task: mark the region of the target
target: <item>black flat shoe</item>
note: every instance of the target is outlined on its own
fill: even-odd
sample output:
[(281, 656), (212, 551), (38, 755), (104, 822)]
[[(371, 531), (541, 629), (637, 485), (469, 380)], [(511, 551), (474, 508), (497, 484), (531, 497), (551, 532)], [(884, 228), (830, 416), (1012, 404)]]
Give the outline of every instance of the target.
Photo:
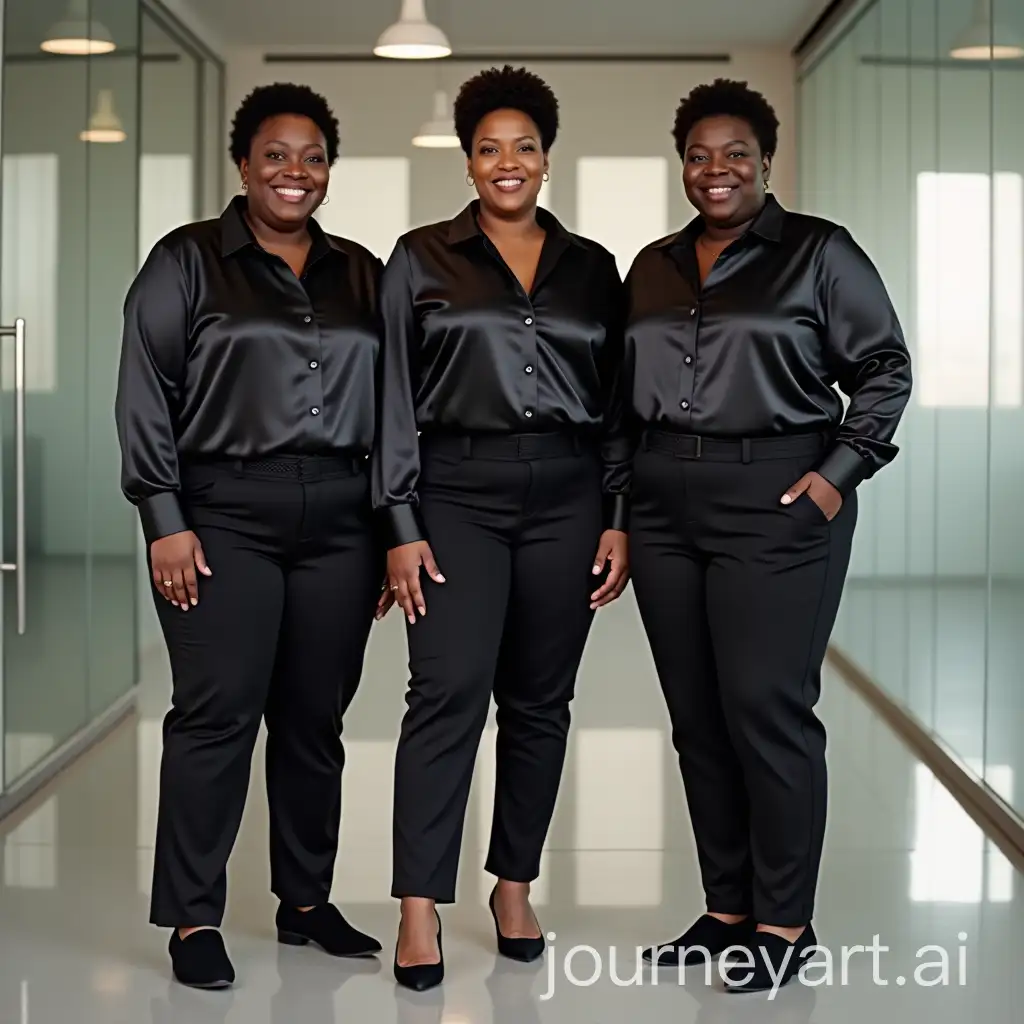
[[(798, 975), (806, 956), (818, 943), (813, 929), (809, 924), (794, 944), (773, 933), (759, 932), (750, 940), (749, 947), (754, 962), (752, 969), (746, 960), (730, 966), (723, 974), (727, 992), (748, 993), (768, 991), (786, 984)], [(737, 981), (729, 980), (734, 975)]]
[(737, 923), (729, 924), (705, 913), (690, 928), (675, 940), (657, 947), (649, 947), (642, 952), (643, 961), (653, 963), (657, 954), (657, 967), (676, 967), (680, 965), (680, 956), (684, 967), (701, 966), (708, 960), (720, 956), (732, 946), (748, 946), (755, 936), (756, 925), (751, 917)]
[(305, 912), (281, 904), (277, 912), (276, 921), (279, 942), (287, 945), (302, 946), (312, 943), (330, 955), (338, 957), (368, 957), (380, 952), (382, 948), (377, 940), (351, 926), (338, 909), (333, 904), (323, 904)]
[(502, 934), (494, 906), (496, 891), (496, 887), (492, 890), (489, 900), (489, 908), (494, 922), (497, 947), (499, 954), (509, 959), (525, 963), (536, 961), (543, 953), (545, 948), (545, 941), (543, 937), (509, 938)]
[(179, 931), (175, 929), (170, 940), (169, 949), (174, 977), (180, 984), (199, 989), (222, 989), (230, 987), (235, 982), (235, 972), (227, 953), (220, 931), (204, 929), (191, 933), (185, 940), (180, 937)]
[(438, 924), (437, 937), (438, 950), (440, 959), (437, 963), (420, 964), (408, 966), (399, 966), (398, 961), (398, 946), (396, 941), (396, 948), (393, 968), (396, 982), (404, 987), (418, 992), (422, 992), (440, 985), (444, 977), (444, 961), (442, 943), (442, 928), (440, 918), (435, 908), (435, 915)]

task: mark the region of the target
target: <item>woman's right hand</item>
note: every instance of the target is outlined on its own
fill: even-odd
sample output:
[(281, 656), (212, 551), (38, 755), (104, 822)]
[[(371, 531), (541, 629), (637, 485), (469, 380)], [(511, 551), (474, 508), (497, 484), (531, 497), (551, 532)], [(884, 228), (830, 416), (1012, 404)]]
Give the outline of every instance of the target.
[(445, 579), (436, 565), (430, 546), (426, 541), (419, 541), (390, 549), (387, 556), (387, 565), (389, 586), (395, 594), (396, 601), (404, 610), (410, 623), (416, 624), (416, 610), (422, 616), (426, 616), (426, 607), (420, 583), (420, 568), (423, 567), (431, 578), (438, 583), (444, 583)]
[(197, 605), (199, 601), (196, 569), (205, 576), (211, 576), (212, 572), (208, 566), (199, 539), (193, 531), (183, 531), (157, 539), (151, 546), (152, 578), (157, 591), (167, 600), (186, 611), (192, 606)]

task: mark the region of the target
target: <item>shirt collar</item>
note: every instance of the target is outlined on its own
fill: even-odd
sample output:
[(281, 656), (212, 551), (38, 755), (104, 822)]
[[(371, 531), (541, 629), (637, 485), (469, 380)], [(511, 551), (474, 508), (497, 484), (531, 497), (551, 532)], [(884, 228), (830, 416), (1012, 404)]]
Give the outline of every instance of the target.
[[(220, 217), (222, 248), (222, 256), (227, 257), (249, 246), (260, 247), (245, 217), (247, 202), (246, 196), (235, 196)], [(341, 241), (325, 232), (314, 216), (308, 220), (308, 230), (312, 240), (311, 257), (330, 249), (347, 256), (347, 251)]]
[[(483, 233), (478, 225), (479, 200), (473, 200), (450, 222), (448, 230), (448, 244), (458, 245), (475, 238), (483, 238)], [(580, 238), (568, 231), (554, 215), (542, 207), (538, 207), (536, 213), (537, 222), (548, 235), (583, 248), (584, 244)]]
[[(747, 231), (771, 242), (779, 242), (781, 238), (786, 212), (774, 195), (769, 193), (766, 197), (764, 206)], [(655, 248), (666, 248), (677, 244), (692, 245), (703, 231), (703, 219), (698, 215), (686, 225), (682, 230), (655, 243)]]

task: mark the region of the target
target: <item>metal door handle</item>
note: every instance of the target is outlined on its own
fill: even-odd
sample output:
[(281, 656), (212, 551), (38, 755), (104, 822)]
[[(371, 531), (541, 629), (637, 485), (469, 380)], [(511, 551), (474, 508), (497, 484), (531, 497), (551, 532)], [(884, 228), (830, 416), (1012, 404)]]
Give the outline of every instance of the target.
[(0, 338), (14, 337), (15, 346), (15, 416), (16, 542), (15, 561), (0, 564), (2, 571), (15, 573), (17, 601), (17, 627), (19, 636), (26, 632), (26, 527), (25, 504), (25, 464), (26, 442), (25, 407), (25, 319), (18, 318), (12, 326), (0, 326)]

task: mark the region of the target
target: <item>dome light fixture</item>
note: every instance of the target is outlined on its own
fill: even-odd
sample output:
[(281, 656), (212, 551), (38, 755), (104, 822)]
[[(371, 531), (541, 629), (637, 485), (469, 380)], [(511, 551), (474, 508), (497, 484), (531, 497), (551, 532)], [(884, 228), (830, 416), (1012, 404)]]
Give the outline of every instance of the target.
[(400, 19), (381, 34), (374, 49), (374, 55), (385, 58), (415, 60), (436, 59), (449, 56), (452, 51), (445, 33), (427, 19), (424, 0), (403, 0)]
[(50, 28), (40, 47), (45, 52), (60, 55), (80, 56), (104, 54), (112, 52), (116, 49), (116, 45), (108, 28), (98, 21), (89, 17), (88, 0), (70, 0), (68, 10), (64, 17)]
[(971, 23), (956, 39), (949, 54), (953, 59), (983, 61), (1015, 59), (1024, 58), (1024, 37), (1006, 26), (993, 21), (991, 0), (975, 0), (974, 13)]
[(459, 147), (460, 141), (454, 130), (453, 122), (445, 91), (437, 91), (434, 95), (434, 110), (432, 119), (423, 124), (412, 141), (413, 145), (422, 148), (446, 149)]
[(98, 92), (96, 109), (90, 119), (88, 128), (80, 133), (80, 141), (91, 143), (120, 143), (126, 140), (127, 136), (122, 123), (114, 109), (113, 91), (109, 89), (102, 89)]

